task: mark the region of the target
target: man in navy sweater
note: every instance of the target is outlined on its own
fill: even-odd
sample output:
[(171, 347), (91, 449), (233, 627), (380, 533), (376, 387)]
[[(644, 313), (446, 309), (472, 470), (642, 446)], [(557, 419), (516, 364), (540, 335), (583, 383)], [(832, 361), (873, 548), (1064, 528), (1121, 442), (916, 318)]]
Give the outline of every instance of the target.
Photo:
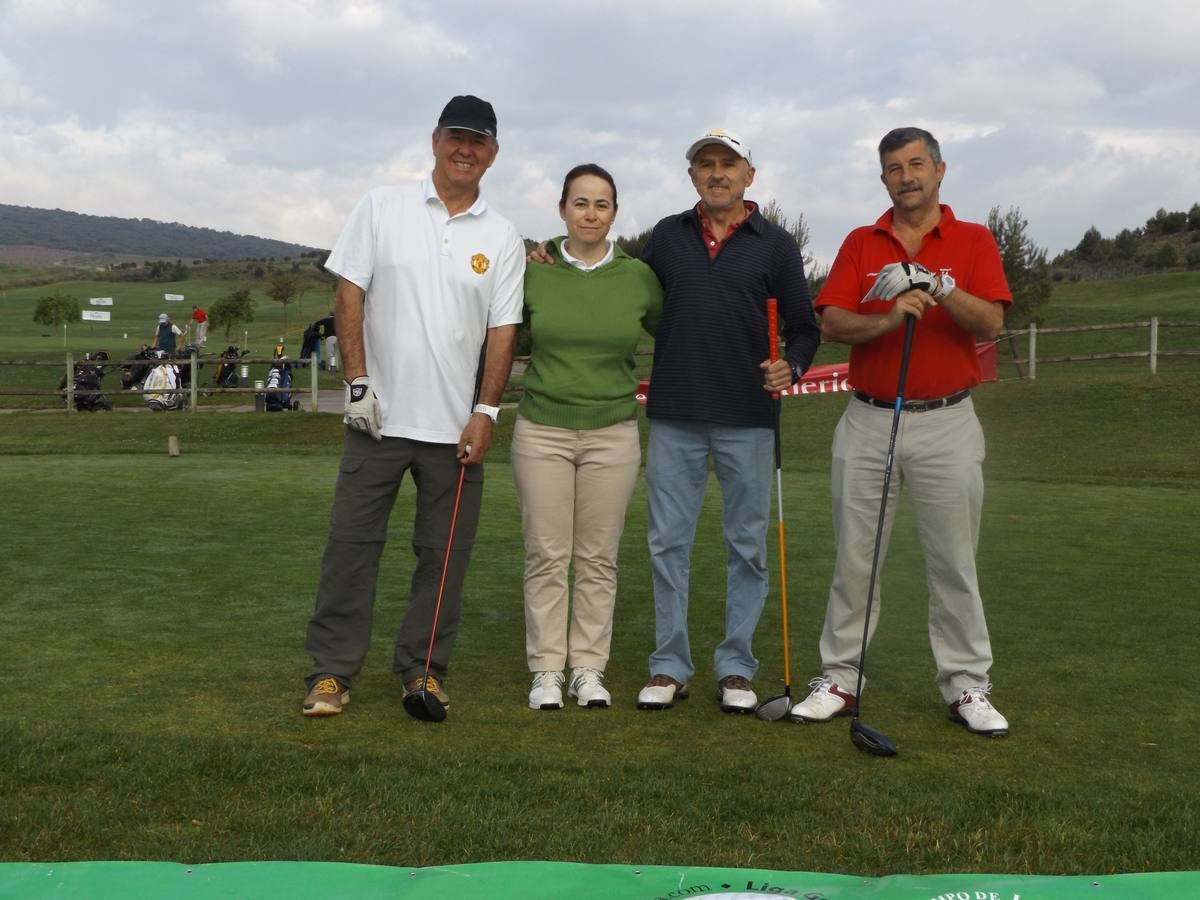
[[(648, 535), (655, 597), (656, 647), (649, 660), (650, 681), (638, 694), (640, 709), (664, 709), (687, 696), (687, 682), (695, 672), (687, 632), (690, 559), (711, 456), (723, 499), (727, 568), (725, 638), (714, 650), (714, 670), (721, 709), (733, 713), (752, 712), (758, 703), (751, 684), (758, 665), (750, 644), (769, 589), (765, 541), (769, 525), (775, 407), (771, 394), (793, 384), (810, 364), (820, 342), (798, 245), (789, 233), (769, 221), (743, 196), (756, 175), (749, 148), (731, 132), (713, 128), (692, 144), (686, 153), (690, 177), (701, 199), (695, 207), (657, 223), (643, 256), (664, 286), (663, 313), (656, 338), (647, 412), (651, 425), (647, 457)], [(786, 349), (784, 357), (771, 364), (766, 310), (768, 297), (777, 297)]]

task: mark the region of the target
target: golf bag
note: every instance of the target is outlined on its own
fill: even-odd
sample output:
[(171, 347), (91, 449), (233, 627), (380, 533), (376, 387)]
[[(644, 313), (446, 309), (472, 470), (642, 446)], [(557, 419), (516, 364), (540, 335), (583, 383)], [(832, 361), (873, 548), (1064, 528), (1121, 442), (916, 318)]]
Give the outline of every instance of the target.
[(277, 392), (268, 392), (265, 396), (265, 408), (268, 412), (300, 409), (298, 401), (293, 401), (291, 390), (293, 381), (292, 365), (281, 359), (273, 362), (267, 374), (265, 385), (266, 389), (288, 389)]
[(151, 410), (160, 411), (181, 409), (184, 405), (184, 394), (167, 392), (182, 387), (179, 372), (179, 367), (169, 361), (165, 351), (154, 351), (162, 362), (152, 367), (146, 377), (142, 387), (146, 404)]
[(221, 362), (218, 366), (215, 377), (215, 383), (217, 388), (231, 388), (239, 386), (239, 378), (237, 361), (247, 354), (247, 350), (240, 350), (236, 345), (230, 345), (220, 356)]
[[(72, 375), (75, 409), (81, 411), (112, 410), (112, 403), (103, 393), (78, 393), (83, 392), (100, 391), (105, 366), (90, 361), (107, 361), (110, 357), (106, 351), (101, 350), (94, 353), (85, 354), (84, 360), (74, 365)], [(64, 402), (67, 396), (65, 391), (67, 380), (65, 374), (60, 380), (59, 389), (64, 391), (63, 396)]]
[(306, 359), (315, 356), (320, 360), (320, 341), (323, 339), (327, 340), (336, 335), (334, 316), (326, 316), (310, 324), (303, 333), (303, 343), (299, 358)]
[(127, 359), (121, 366), (121, 384), (123, 389), (130, 390), (139, 390), (150, 370), (151, 360), (156, 360), (158, 352), (148, 345), (143, 345), (137, 353)]
[(194, 352), (198, 357), (200, 351), (198, 345), (191, 343), (180, 348), (173, 354), (173, 358), (178, 361), (176, 367), (179, 380), (179, 388), (190, 388), (191, 382), (191, 370), (190, 359)]

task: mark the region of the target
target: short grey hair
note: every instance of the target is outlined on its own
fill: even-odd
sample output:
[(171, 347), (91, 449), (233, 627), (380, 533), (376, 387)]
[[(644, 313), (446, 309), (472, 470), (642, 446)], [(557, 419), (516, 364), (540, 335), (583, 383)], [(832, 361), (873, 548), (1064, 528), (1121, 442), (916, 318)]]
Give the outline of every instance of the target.
[(878, 148), (880, 162), (882, 170), (885, 155), (900, 149), (916, 140), (923, 140), (935, 166), (943, 162), (938, 142), (930, 132), (917, 127), (910, 126), (893, 129), (886, 134), (881, 141)]

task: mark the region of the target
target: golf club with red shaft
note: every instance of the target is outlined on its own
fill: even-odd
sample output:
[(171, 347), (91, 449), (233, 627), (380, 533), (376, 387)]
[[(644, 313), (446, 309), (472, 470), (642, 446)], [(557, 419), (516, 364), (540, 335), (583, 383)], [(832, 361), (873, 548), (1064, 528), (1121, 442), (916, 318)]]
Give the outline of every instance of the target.
[[(790, 656), (789, 647), (786, 565), (784, 529), (780, 432), (781, 397), (780, 392), (772, 392), (775, 403), (774, 450), (776, 472), (778, 529), (782, 630), (784, 669), (784, 694), (766, 699), (757, 706), (755, 713), (761, 719), (768, 721), (778, 721), (787, 717), (793, 704), (790, 682)], [(778, 319), (776, 298), (768, 298), (767, 309), (770, 358), (772, 362), (778, 360)]]
[[(403, 700), (403, 707), (408, 714), (417, 719), (424, 721), (442, 722), (447, 716), (446, 708), (441, 702), (428, 688), (432, 654), (450, 561), (450, 557), (467, 466), (464, 461), (460, 466), (456, 493), (450, 523), (442, 571), (431, 628), (430, 636), (420, 688), (406, 695)], [(468, 455), (472, 452), (469, 444), (464, 449)]]
[(851, 741), (859, 749), (869, 754), (881, 756), (894, 756), (898, 752), (895, 746), (884, 734), (860, 722), (861, 698), (870, 622), (879, 562), (886, 509), (894, 460), (894, 452), (903, 401), (903, 395), (916, 321), (912, 315), (906, 315), (904, 340), (888, 448), (885, 465), (882, 495), (875, 537), (873, 556), (867, 595), (867, 600), (855, 695), (858, 701), (853, 709), (850, 730)]

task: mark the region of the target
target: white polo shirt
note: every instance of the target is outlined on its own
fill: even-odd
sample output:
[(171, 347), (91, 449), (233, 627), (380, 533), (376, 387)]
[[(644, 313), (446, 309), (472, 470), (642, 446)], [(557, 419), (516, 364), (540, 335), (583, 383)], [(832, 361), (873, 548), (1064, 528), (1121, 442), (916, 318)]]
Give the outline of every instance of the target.
[(357, 204), (326, 263), (327, 270), (365, 290), (364, 339), (367, 373), (380, 403), (382, 434), (434, 443), (456, 443), (471, 414), (480, 355), (487, 328), (521, 323), (525, 248), (514, 226), (478, 198), (468, 211), (451, 217), (428, 176), (423, 183), (373, 189)]

